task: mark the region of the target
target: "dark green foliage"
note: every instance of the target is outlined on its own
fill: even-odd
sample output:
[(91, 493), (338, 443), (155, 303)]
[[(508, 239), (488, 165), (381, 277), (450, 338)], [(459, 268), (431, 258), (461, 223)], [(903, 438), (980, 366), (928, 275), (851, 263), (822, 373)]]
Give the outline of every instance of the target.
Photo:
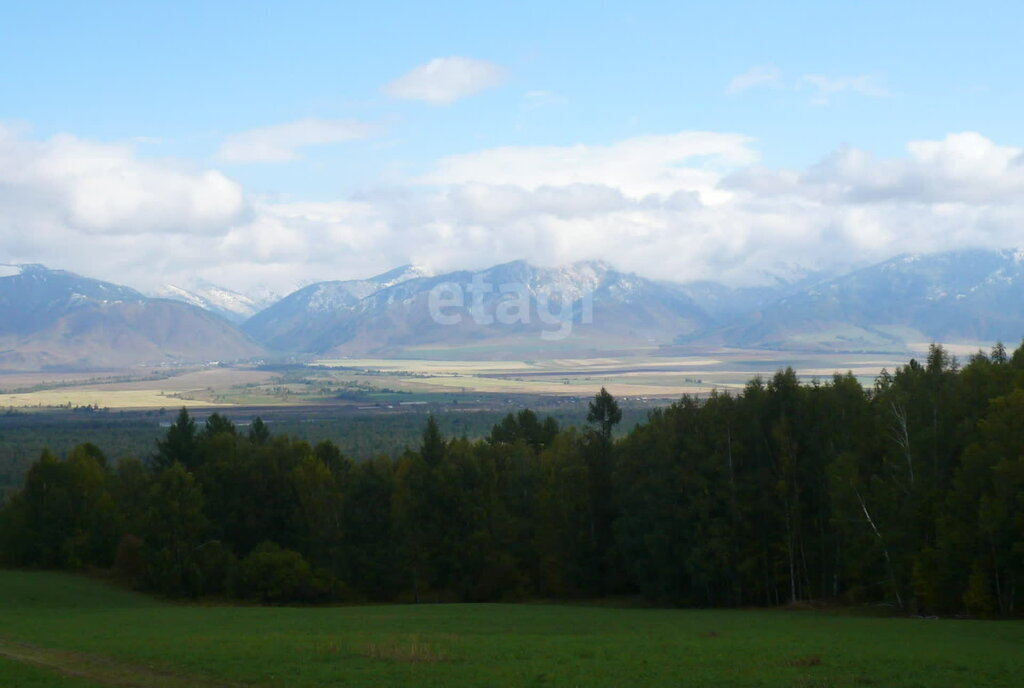
[(603, 386), (589, 406), (587, 421), (596, 425), (600, 434), (608, 440), (611, 436), (613, 427), (621, 421), (622, 413), (616, 400)]
[(207, 418), (202, 432), (199, 438), (211, 438), (221, 434), (233, 436), (237, 435), (237, 430), (234, 424), (226, 417), (218, 413), (213, 413)]
[(297, 552), (285, 549), (272, 542), (264, 542), (254, 549), (240, 564), (240, 591), (243, 596), (254, 598), (266, 603), (279, 603), (293, 601), (315, 602), (329, 599), (334, 591), (334, 584), (329, 575), (313, 571), (307, 561)]
[(95, 455), (95, 447), (81, 446), (73, 450), (67, 459), (61, 461), (46, 451), (28, 472), (24, 489), (4, 509), (0, 533), (2, 537), (2, 552), (11, 563), (73, 568), (78, 568), (91, 564), (108, 565), (112, 563), (118, 538), (117, 509), (109, 490), (109, 475)]
[[(168, 428), (178, 413), (161, 410), (139, 411), (107, 411), (83, 413), (74, 410), (22, 413), (9, 411), (0, 411), (0, 506), (21, 488), (28, 470), (46, 447), (57, 457), (65, 457), (77, 444), (90, 443), (100, 446), (110, 462), (126, 456), (134, 456), (149, 461), (157, 443), (166, 439)], [(330, 407), (302, 410), (279, 406), (261, 418), (270, 434), (288, 435), (314, 445), (327, 440), (346, 455), (361, 460), (383, 455), (397, 459), (407, 448), (420, 446), (426, 414), (417, 407), (403, 408), (394, 413), (381, 413), (377, 410), (353, 411), (349, 409)], [(488, 410), (469, 413), (450, 409), (434, 411), (441, 434), (451, 437), (485, 438), (508, 412)], [(568, 426), (582, 423), (586, 413), (586, 402), (561, 402), (553, 406), (552, 419), (543, 421), (549, 426)], [(648, 409), (646, 403), (623, 408), (624, 419), (619, 427), (632, 425), (646, 418)], [(205, 422), (194, 417), (198, 432)], [(254, 444), (260, 444), (259, 437), (249, 437)]]
[(163, 439), (157, 442), (157, 452), (154, 462), (159, 468), (167, 468), (177, 462), (190, 469), (194, 469), (198, 460), (197, 451), (197, 439), (198, 431), (195, 421), (190, 417), (186, 408), (181, 408), (176, 420), (171, 426)]
[(204, 496), (193, 475), (187, 471), (181, 463), (176, 462), (157, 476), (150, 491), (148, 506), (139, 525), (145, 546), (146, 574), (147, 582), (154, 588), (164, 594), (176, 596), (187, 595), (192, 596), (204, 593), (204, 579), (197, 554), (210, 525), (203, 511)]
[(267, 425), (260, 417), (256, 417), (249, 426), (248, 437), (253, 444), (261, 445), (266, 443), (270, 437), (270, 431)]
[(393, 460), (382, 457), (355, 464), (346, 482), (342, 503), (342, 522), (344, 526), (344, 554), (337, 569), (339, 578), (371, 599), (381, 600), (390, 598), (405, 582), (399, 579), (397, 564), (397, 548), (391, 502), (395, 487), (395, 469)]
[(45, 452), (27, 474), (24, 487), (0, 512), (0, 551), (9, 563), (69, 568), (112, 565), (123, 578), (173, 596), (241, 595), (267, 602), (317, 601), (358, 596), (372, 599), (475, 600), (639, 594), (661, 603), (712, 606), (773, 605), (805, 600), (889, 603), (907, 612), (1018, 616), (1024, 571), (1024, 351), (979, 353), (961, 368), (941, 347), (933, 347), (924, 363), (911, 361), (864, 390), (850, 374), (802, 385), (791, 368), (749, 383), (740, 394), (680, 399), (616, 440), (612, 434), (623, 412), (605, 389), (589, 405), (590, 429), (563, 429), (528, 410), (506, 415), (482, 441), (446, 438), (435, 416), (427, 416), (418, 450), (354, 463), (330, 440), (313, 445), (281, 433), (271, 436), (257, 419), (243, 435), (224, 417), (212, 414), (200, 430), (184, 410), (162, 439), (152, 466), (128, 458), (111, 465), (95, 445), (79, 445), (64, 460)]
[(549, 449), (542, 454), (539, 460), (539, 478), (535, 521), (538, 564), (538, 588), (544, 595), (563, 596), (578, 596), (593, 592), (598, 574), (594, 569), (600, 556), (594, 539), (592, 494), (589, 488), (589, 473), (584, 448), (584, 440), (578, 432), (570, 430), (559, 435)]
[(489, 442), (493, 444), (514, 444), (518, 442), (523, 442), (536, 450), (542, 449), (550, 445), (559, 431), (558, 422), (549, 416), (542, 423), (538, 418), (535, 412), (529, 409), (524, 409), (515, 414), (509, 413), (500, 423), (494, 426), (488, 438)]
[(446, 448), (444, 439), (434, 416), (432, 414), (428, 416), (426, 426), (423, 433), (423, 437), (420, 454), (424, 461), (431, 466), (436, 466), (443, 460)]

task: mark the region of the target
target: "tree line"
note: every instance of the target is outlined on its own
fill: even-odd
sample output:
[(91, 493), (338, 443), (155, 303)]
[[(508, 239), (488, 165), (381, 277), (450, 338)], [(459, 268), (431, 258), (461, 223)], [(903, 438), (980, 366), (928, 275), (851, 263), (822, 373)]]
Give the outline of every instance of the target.
[(173, 597), (229, 596), (273, 602), (351, 600), (497, 600), (639, 595), (659, 604), (712, 606), (777, 605), (806, 600), (890, 604), (906, 612), (1008, 617), (1020, 614), (1018, 591), (1024, 581), (1024, 346), (1011, 355), (1000, 345), (961, 364), (936, 345), (926, 358), (882, 373), (868, 390), (849, 373), (804, 385), (789, 368), (766, 380), (754, 378), (740, 393), (681, 398), (615, 438), (622, 411), (604, 389), (590, 403), (587, 428), (563, 427), (528, 410), (508, 415), (481, 440), (445, 436), (429, 416), (418, 449), (354, 462), (328, 440), (315, 444), (272, 433), (258, 418), (244, 431), (216, 413), (200, 426), (183, 409), (147, 461), (129, 458), (113, 462), (94, 444), (80, 444), (63, 459), (45, 451), (27, 473), (23, 488), (0, 510), (0, 555), (8, 565), (66, 568), (102, 568), (145, 589)]
[[(270, 410), (262, 419), (277, 434), (287, 434), (315, 445), (329, 439), (347, 456), (361, 458), (383, 455), (397, 458), (409, 447), (417, 447), (427, 414), (432, 412), (443, 433), (452, 436), (484, 437), (507, 413), (509, 409), (496, 405), (475, 405), (468, 410), (461, 410), (455, 399), (440, 396), (430, 405), (351, 412), (350, 408), (325, 405), (303, 413), (293, 408), (281, 407)], [(153, 452), (154, 443), (166, 433), (167, 425), (174, 421), (179, 409), (138, 411), (123, 410), (82, 413), (71, 411), (22, 412), (0, 409), (0, 504), (21, 488), (28, 470), (46, 447), (59, 456), (65, 456), (78, 444), (91, 443), (101, 446), (105, 455), (114, 459), (124, 456), (148, 457)], [(556, 403), (546, 400), (543, 412), (563, 424), (576, 424), (586, 412), (587, 400), (561, 400)], [(623, 425), (631, 425), (646, 418), (647, 408), (636, 405), (623, 408)]]

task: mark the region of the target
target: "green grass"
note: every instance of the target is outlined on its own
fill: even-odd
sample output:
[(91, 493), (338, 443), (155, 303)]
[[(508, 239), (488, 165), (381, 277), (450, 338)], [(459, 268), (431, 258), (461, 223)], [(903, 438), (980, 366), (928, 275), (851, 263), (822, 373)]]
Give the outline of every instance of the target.
[(0, 684), (6, 688), (100, 688), (103, 684), (83, 679), (68, 677), (57, 675), (51, 670), (0, 657)]
[[(195, 685), (242, 684), (302, 686), (784, 686), (788, 687), (863, 686), (907, 687), (1019, 686), (1024, 662), (1024, 623), (867, 617), (816, 611), (750, 610), (662, 610), (563, 605), (403, 605), (308, 608), (182, 605), (163, 603), (86, 578), (67, 574), (0, 571), (0, 655), (15, 642), (52, 652), (59, 666), (87, 662), (95, 669), (86, 675), (108, 685), (147, 685), (146, 672)], [(16, 676), (21, 683), (0, 680), (0, 685), (63, 686), (96, 685), (67, 681), (54, 672), (49, 682), (35, 667), (3, 661), (0, 676)], [(135, 671), (137, 683), (125, 678)]]

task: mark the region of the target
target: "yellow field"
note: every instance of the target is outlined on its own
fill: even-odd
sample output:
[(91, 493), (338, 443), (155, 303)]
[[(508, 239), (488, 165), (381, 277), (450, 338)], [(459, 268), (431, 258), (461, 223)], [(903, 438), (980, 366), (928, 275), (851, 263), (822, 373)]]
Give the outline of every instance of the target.
[[(694, 370), (720, 363), (717, 359), (702, 357), (645, 359), (635, 358), (556, 359), (535, 361), (442, 361), (407, 359), (346, 359), (317, 361), (317, 365), (382, 373), (392, 388), (424, 393), (480, 393), (570, 396), (590, 396), (604, 387), (618, 397), (678, 397), (684, 394), (706, 393), (712, 389), (734, 386), (724, 382), (717, 384), (695, 383)], [(657, 373), (645, 372), (657, 368)]]
[(0, 394), (0, 408), (17, 407), (97, 406), (101, 408), (163, 408), (181, 406), (222, 406), (231, 404), (216, 398), (219, 392), (247, 383), (265, 382), (273, 379), (273, 374), (262, 371), (225, 368), (183, 370), (178, 374), (162, 379), (122, 379), (132, 374), (116, 376), (113, 381), (106, 382), (101, 378), (62, 374), (56, 378), (49, 374), (23, 374), (0, 377), (0, 383), (7, 387), (53, 384), (55, 388), (27, 392)]
[(488, 372), (512, 372), (536, 369), (536, 364), (522, 361), (440, 361), (413, 359), (327, 359), (315, 361), (315, 365), (338, 368), (369, 369), (383, 371), (446, 375)]
[(11, 407), (23, 408), (31, 407), (88, 406), (97, 406), (101, 408), (165, 408), (181, 406), (186, 403), (190, 406), (213, 406), (212, 402), (189, 398), (187, 391), (179, 396), (170, 396), (159, 390), (126, 390), (71, 388), (47, 390), (22, 394), (0, 394), (0, 408)]
[(315, 363), (355, 376), (361, 372), (377, 374), (379, 383), (407, 391), (551, 395), (560, 396), (589, 396), (604, 387), (617, 396), (634, 397), (677, 398), (684, 394), (701, 394), (716, 390), (734, 390), (740, 388), (756, 375), (770, 375), (778, 368), (793, 364), (803, 376), (829, 377), (835, 372), (851, 372), (864, 381), (871, 381), (883, 367), (893, 368), (903, 363), (903, 359), (855, 354), (844, 356), (817, 354), (792, 356), (781, 352), (724, 350), (709, 356), (654, 356), (586, 359), (566, 358), (531, 361), (450, 361), (407, 359), (327, 359)]
[(333, 403), (350, 393), (367, 398), (380, 391), (420, 394), (492, 394), (587, 397), (604, 387), (617, 397), (673, 399), (685, 394), (706, 394), (714, 390), (737, 390), (756, 375), (769, 376), (780, 368), (791, 364), (804, 379), (830, 376), (834, 372), (852, 371), (864, 384), (869, 384), (883, 367), (891, 369), (906, 362), (904, 358), (861, 354), (795, 354), (765, 351), (723, 350), (699, 356), (560, 358), (530, 361), (382, 359), (336, 359), (317, 361), (315, 367), (280, 373), (243, 367), (196, 368), (171, 371), (134, 370), (104, 377), (47, 373), (0, 375), (0, 388), (18, 393), (0, 393), (0, 407), (97, 406), (103, 408), (170, 408), (178, 406), (250, 406)]
[(414, 378), (400, 378), (401, 382), (415, 391), (430, 392), (451, 392), (572, 396), (579, 397), (592, 396), (603, 387), (617, 397), (678, 397), (684, 394), (696, 394), (709, 392), (710, 387), (667, 383), (663, 384), (645, 384), (610, 378), (600, 378), (562, 382), (546, 380), (514, 380), (460, 376), (456, 377), (435, 377), (425, 381)]
[(387, 371), (444, 375), (531, 372), (545, 373), (591, 371), (625, 368), (656, 368), (669, 367), (690, 368), (715, 365), (721, 363), (719, 359), (704, 357), (678, 357), (606, 358), (566, 358), (531, 361), (452, 361), (409, 359), (328, 359), (315, 361), (316, 366), (341, 367)]

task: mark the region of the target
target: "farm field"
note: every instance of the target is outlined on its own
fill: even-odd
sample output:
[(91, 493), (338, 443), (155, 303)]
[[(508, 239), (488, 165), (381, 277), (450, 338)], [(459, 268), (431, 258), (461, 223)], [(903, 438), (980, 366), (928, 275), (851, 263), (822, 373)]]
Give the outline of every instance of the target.
[(410, 686), (666, 686), (905, 687), (1018, 686), (1024, 650), (1024, 623), (868, 617), (836, 612), (773, 610), (681, 610), (545, 604), (405, 605), (305, 608), (171, 604), (109, 586), (93, 579), (62, 573), (0, 571), (0, 671), (5, 686)]
[[(742, 388), (754, 375), (769, 376), (782, 367), (792, 366), (804, 382), (838, 373), (852, 372), (862, 384), (870, 385), (881, 369), (904, 365), (911, 355), (925, 356), (926, 344), (912, 354), (810, 353), (727, 349), (681, 355), (653, 355), (642, 353), (622, 357), (556, 358), (533, 360), (379, 359), (363, 358), (315, 360), (309, 364), (274, 367), (225, 366), (173, 369), (141, 369), (100, 374), (66, 373), (0, 374), (0, 408), (47, 408), (89, 406), (114, 409), (152, 409), (181, 407), (284, 406), (346, 403), (359, 404), (383, 402), (403, 394), (405, 399), (429, 400), (456, 395), (514, 395), (589, 398), (602, 387), (621, 399), (678, 399), (682, 394), (700, 395)], [(977, 349), (970, 347), (950, 347), (951, 351), (964, 358)]]
[(75, 406), (91, 406), (116, 409), (172, 408), (184, 405), (202, 407), (218, 405), (219, 395), (226, 391), (265, 383), (275, 378), (273, 373), (249, 368), (186, 368), (178, 370), (130, 370), (107, 374), (94, 374), (87, 376), (82, 374), (50, 373), (0, 375), (0, 408), (17, 408)]
[(852, 371), (864, 384), (870, 384), (883, 367), (893, 368), (907, 361), (895, 356), (860, 354), (799, 354), (761, 351), (723, 350), (698, 355), (571, 358), (519, 361), (474, 361), (407, 359), (341, 359), (316, 361), (318, 365), (347, 370), (372, 371), (389, 379), (400, 388), (426, 392), (464, 392), (589, 397), (603, 387), (616, 396), (624, 398), (647, 397), (660, 399), (677, 398), (683, 394), (700, 395), (716, 390), (738, 390), (756, 375), (769, 376), (782, 367), (793, 366), (804, 379), (830, 376), (835, 372)]
[(397, 394), (428, 400), (433, 396), (486, 394), (589, 398), (603, 386), (620, 398), (674, 399), (684, 394), (707, 394), (714, 390), (739, 389), (755, 375), (769, 376), (782, 367), (793, 366), (804, 380), (850, 371), (868, 385), (883, 367), (893, 368), (906, 362), (905, 356), (863, 354), (794, 354), (790, 352), (727, 350), (695, 355), (568, 358), (517, 361), (396, 359), (335, 359), (269, 369), (245, 366), (121, 371), (106, 374), (28, 373), (0, 375), (0, 408), (47, 408), (88, 406), (116, 409), (149, 409), (189, 407), (274, 406), (350, 403), (376, 403)]

